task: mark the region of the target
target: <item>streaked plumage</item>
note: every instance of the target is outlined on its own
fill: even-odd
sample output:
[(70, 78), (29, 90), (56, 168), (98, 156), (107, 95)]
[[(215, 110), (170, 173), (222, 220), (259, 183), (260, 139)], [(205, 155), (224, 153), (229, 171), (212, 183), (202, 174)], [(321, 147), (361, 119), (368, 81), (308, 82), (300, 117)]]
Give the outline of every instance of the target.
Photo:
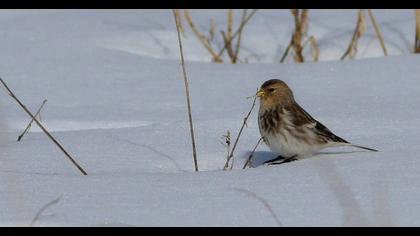
[(324, 148), (338, 146), (352, 146), (372, 151), (376, 150), (352, 144), (334, 134), (326, 127), (321, 123), (316, 120), (303, 109), (295, 100), (291, 89), (282, 80), (267, 80), (261, 87), (257, 95), (260, 99), (260, 106), (258, 120), (260, 132), (265, 142), (273, 152), (280, 156), (276, 159), (268, 161), (267, 164), (278, 164), (297, 159), (305, 158)]

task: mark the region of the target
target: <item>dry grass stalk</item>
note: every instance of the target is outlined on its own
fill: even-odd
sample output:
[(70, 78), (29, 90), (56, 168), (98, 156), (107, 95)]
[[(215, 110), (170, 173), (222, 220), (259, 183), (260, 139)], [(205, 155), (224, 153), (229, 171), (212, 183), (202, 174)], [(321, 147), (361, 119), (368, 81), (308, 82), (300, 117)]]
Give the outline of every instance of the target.
[(213, 41), (215, 37), (216, 27), (216, 23), (213, 17), (210, 22), (209, 37), (209, 41), (213, 42)]
[(415, 43), (414, 52), (416, 53), (420, 53), (420, 9), (415, 9), (416, 22), (416, 26)]
[(193, 158), (195, 170), (196, 172), (199, 171), (198, 166), (197, 159), (197, 155), (195, 142), (193, 124), (191, 108), (190, 96), (189, 89), (189, 85), (188, 83), (186, 71), (184, 58), (183, 51), (182, 43), (180, 34), (179, 23), (176, 16), (176, 12), (177, 11), (173, 10), (173, 13), (176, 26), (177, 30), (178, 39), (180, 52), (181, 63), (182, 67), (185, 89), (187, 102), (188, 112), (189, 123), (191, 139), (193, 152)]
[(182, 35), (183, 33), (183, 36), (185, 36), (185, 32), (182, 22), (181, 18), (180, 9), (175, 9), (175, 11), (176, 17), (179, 23), (179, 27), (180, 27), (179, 29)]
[(64, 148), (50, 133), (36, 118), (26, 107), (15, 95), (9, 88), (2, 78), (0, 78), (0, 82), (1, 82), (8, 92), (9, 96), (11, 96), (24, 110), (36, 123), (42, 130), (63, 152), (66, 156), (79, 170), (83, 175), (87, 175), (87, 173), (71, 156)]
[[(227, 170), (229, 168), (229, 164), (233, 157), (234, 152), (237, 145), (240, 137), (244, 128), (247, 124), (247, 121), (252, 112), (252, 111), (255, 106), (257, 97), (258, 96), (254, 95), (254, 99), (251, 107), (248, 113), (244, 119), (243, 118), (243, 122), (238, 134), (238, 135), (235, 140), (234, 144), (230, 153), (228, 156), (227, 160), (223, 169), (223, 170)], [(231, 168), (232, 170), (232, 167)]]
[(248, 190), (241, 188), (232, 188), (235, 190), (239, 192), (241, 192), (250, 196), (254, 198), (263, 204), (264, 206), (269, 212), (275, 221), (278, 226), (282, 226), (282, 224), (281, 222), (274, 211), (269, 203), (263, 198), (257, 194)]
[(302, 63), (306, 60), (303, 55), (303, 51), (307, 42), (311, 42), (312, 54), (316, 62), (319, 58), (319, 51), (314, 36), (312, 36), (307, 40), (303, 43), (302, 43), (304, 39), (307, 35), (308, 27), (308, 13), (309, 13), (308, 9), (291, 9), (291, 12), (294, 18), (295, 28), (290, 41), (280, 61), (282, 63), (285, 61), (291, 49), (293, 49), (294, 53), (294, 61), (298, 63)]
[(302, 9), (300, 17), (299, 14), (299, 10), (297, 9), (292, 9), (292, 14), (294, 15), (295, 21), (295, 31), (293, 35), (293, 47), (295, 52), (294, 61), (300, 63), (304, 62), (304, 58), (302, 52), (303, 52), (302, 41), (303, 38), (306, 33), (307, 26), (307, 18), (308, 20), (307, 14), (308, 10), (306, 9)]
[(242, 169), (244, 169), (249, 166), (250, 168), (251, 164), (251, 161), (253, 157), (253, 155), (255, 152), (257, 148), (263, 139), (263, 137), (261, 137), (258, 141), (256, 145), (254, 147), (249, 156)]
[(316, 63), (319, 59), (320, 51), (316, 40), (315, 37), (312, 36), (308, 39), (310, 40), (311, 50), (313, 58), (313, 59)]
[[(211, 55), (214, 62), (222, 63), (223, 61), (222, 57), (225, 51), (227, 51), (228, 56), (231, 62), (232, 63), (236, 63), (241, 60), (238, 58), (240, 46), (242, 33), (245, 26), (256, 12), (255, 8), (249, 15), (244, 9), (239, 27), (234, 31), (233, 23), (234, 13), (233, 9), (229, 9), (227, 13), (227, 31), (220, 31), (224, 42), (223, 46), (217, 54), (215, 48), (215, 47), (212, 43), (215, 37), (215, 23), (212, 18), (208, 37), (204, 34), (199, 31), (193, 21), (190, 15), (188, 10), (184, 10), (184, 14), (187, 21), (189, 25), (193, 32), (199, 40)], [(237, 42), (235, 47), (234, 47), (233, 39), (238, 38)]]
[[(17, 141), (20, 142), (23, 137), (29, 130), (30, 129), (32, 124), (34, 120), (32, 118), (31, 120), (28, 124), (24, 130), (18, 137)], [(39, 120), (41, 120), (40, 113), (43, 107), (47, 101), (46, 98), (42, 103), (41, 105), (35, 114), (34, 117), (39, 117)]]
[[(235, 52), (234, 57), (233, 57), (235, 61), (234, 62), (235, 64), (237, 60), (239, 60), (238, 58), (241, 41), (242, 35), (243, 30), (240, 30), (237, 37), (238, 38), (237, 40)], [(242, 13), (241, 22), (244, 22), (246, 18), (247, 14), (247, 9), (244, 9)]]
[[(218, 56), (221, 56), (227, 48), (227, 47), (231, 42), (231, 41), (235, 39), (236, 37), (241, 35), (243, 30), (245, 26), (250, 20), (255, 13), (256, 13), (257, 9), (253, 9), (249, 15), (246, 15), (246, 11), (243, 12), (245, 15), (242, 16), (241, 22), (238, 28), (232, 36), (226, 43), (225, 41), (224, 47), (219, 51)], [(239, 46), (238, 47), (239, 49)]]
[(29, 226), (29, 227), (33, 227), (36, 222), (37, 222), (44, 211), (48, 208), (58, 203), (62, 197), (62, 195), (60, 196), (56, 199), (46, 204), (40, 209), (32, 220)]
[(344, 60), (348, 55), (352, 60), (357, 52), (357, 47), (359, 38), (362, 37), (362, 36), (366, 30), (366, 27), (364, 13), (363, 9), (360, 9), (358, 12), (358, 16), (357, 20), (356, 27), (349, 45), (343, 56), (339, 59)]
[(226, 160), (225, 167), (228, 164), (229, 160), (231, 142), (231, 138), (230, 131), (228, 130), (226, 135), (223, 135), (222, 138), (224, 138), (224, 142), (222, 142), (222, 146), (223, 144), (227, 149)]
[(211, 44), (209, 39), (203, 34), (198, 30), (193, 21), (187, 9), (185, 9), (184, 12), (184, 14), (188, 23), (189, 23), (190, 27), (194, 33), (207, 50), (211, 55), (214, 62), (217, 62), (220, 63), (224, 61), (221, 58), (215, 51)]
[[(225, 45), (226, 45), (227, 53), (230, 59), (232, 64), (235, 64), (237, 60), (238, 59), (234, 56), (238, 54), (237, 53), (233, 47), (232, 42), (233, 41), (232, 39), (233, 19), (233, 9), (229, 9), (227, 15), (228, 13), (227, 29), (227, 33), (226, 33), (223, 31), (221, 31)], [(237, 49), (239, 50), (238, 46)]]
[(378, 25), (373, 14), (372, 10), (370, 9), (368, 9), (368, 13), (370, 17), (371, 21), (373, 25), (377, 36), (379, 40), (385, 56), (388, 56), (388, 53), (386, 48), (385, 45), (383, 37), (381, 33)]

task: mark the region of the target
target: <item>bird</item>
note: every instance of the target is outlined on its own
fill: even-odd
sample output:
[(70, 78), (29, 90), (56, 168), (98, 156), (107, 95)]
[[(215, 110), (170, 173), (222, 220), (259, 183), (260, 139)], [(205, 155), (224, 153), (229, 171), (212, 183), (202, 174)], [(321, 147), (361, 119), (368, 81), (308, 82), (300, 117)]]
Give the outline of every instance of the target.
[(295, 99), (292, 91), (284, 81), (277, 79), (272, 79), (264, 82), (256, 94), (260, 101), (260, 105), (258, 113), (258, 124), (260, 133), (263, 140), (273, 153), (278, 154), (277, 158), (264, 162), (264, 165), (270, 165), (281, 164), (310, 157), (319, 150), (329, 147), (346, 146), (350, 146), (375, 152), (379, 151), (374, 149), (358, 145), (353, 144), (336, 135), (320, 122), (316, 120), (297, 103)]

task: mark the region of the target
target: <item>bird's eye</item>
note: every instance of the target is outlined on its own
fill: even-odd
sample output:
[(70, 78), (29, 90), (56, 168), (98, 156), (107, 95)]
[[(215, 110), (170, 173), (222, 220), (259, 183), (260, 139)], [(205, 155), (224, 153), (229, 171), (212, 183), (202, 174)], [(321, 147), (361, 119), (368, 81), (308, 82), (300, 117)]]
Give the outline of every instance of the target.
[(269, 92), (273, 92), (275, 89), (273, 88), (269, 88), (268, 90)]

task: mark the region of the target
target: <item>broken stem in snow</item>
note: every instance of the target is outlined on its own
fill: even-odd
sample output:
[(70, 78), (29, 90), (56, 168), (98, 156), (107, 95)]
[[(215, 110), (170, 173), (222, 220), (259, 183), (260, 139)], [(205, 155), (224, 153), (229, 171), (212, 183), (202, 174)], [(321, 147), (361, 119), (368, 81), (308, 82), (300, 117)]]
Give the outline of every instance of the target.
[(197, 158), (195, 142), (193, 126), (190, 97), (189, 90), (189, 86), (187, 78), (186, 70), (185, 65), (183, 53), (182, 43), (180, 35), (179, 23), (177, 18), (175, 9), (173, 9), (173, 13), (176, 25), (177, 32), (179, 45), (181, 61), (184, 82), (186, 95), (188, 111), (189, 124), (192, 144), (193, 153), (193, 157), (195, 169), (196, 172), (199, 171), (197, 162)]
[[(19, 143), (23, 137), (29, 130), (34, 120), (33, 118), (26, 127), (24, 131), (19, 135), (17, 140)], [(41, 110), (47, 101), (46, 99), (45, 99), (35, 114), (34, 117), (37, 117), (39, 114)]]
[(57, 204), (60, 200), (62, 197), (62, 195), (60, 196), (54, 200), (46, 204), (41, 208), (40, 209), (35, 216), (31, 222), (29, 226), (30, 227), (32, 227), (39, 219), (42, 214), (45, 210), (53, 205)]
[(225, 170), (229, 167), (229, 163), (232, 158), (233, 158), (233, 154), (238, 143), (240, 137), (245, 126), (246, 124), (247, 126), (247, 121), (255, 105), (257, 97), (258, 96), (254, 95), (254, 99), (251, 108), (248, 113), (246, 117), (244, 118), (243, 123), (239, 131), (238, 135), (235, 140), (234, 144), (230, 153), (228, 157), (224, 167), (223, 170)]
[(251, 160), (255, 151), (263, 139), (263, 137), (260, 137), (260, 138), (257, 143), (254, 147), (249, 156), (242, 169), (244, 169), (248, 166), (250, 166), (251, 162)]
[(68, 158), (79, 170), (83, 175), (87, 175), (87, 174), (84, 170), (71, 156), (64, 148), (49, 132), (36, 118), (26, 107), (15, 95), (9, 88), (2, 78), (0, 78), (0, 81), (7, 90), (10, 97), (11, 96), (24, 110), (36, 123), (43, 131), (63, 152)]

